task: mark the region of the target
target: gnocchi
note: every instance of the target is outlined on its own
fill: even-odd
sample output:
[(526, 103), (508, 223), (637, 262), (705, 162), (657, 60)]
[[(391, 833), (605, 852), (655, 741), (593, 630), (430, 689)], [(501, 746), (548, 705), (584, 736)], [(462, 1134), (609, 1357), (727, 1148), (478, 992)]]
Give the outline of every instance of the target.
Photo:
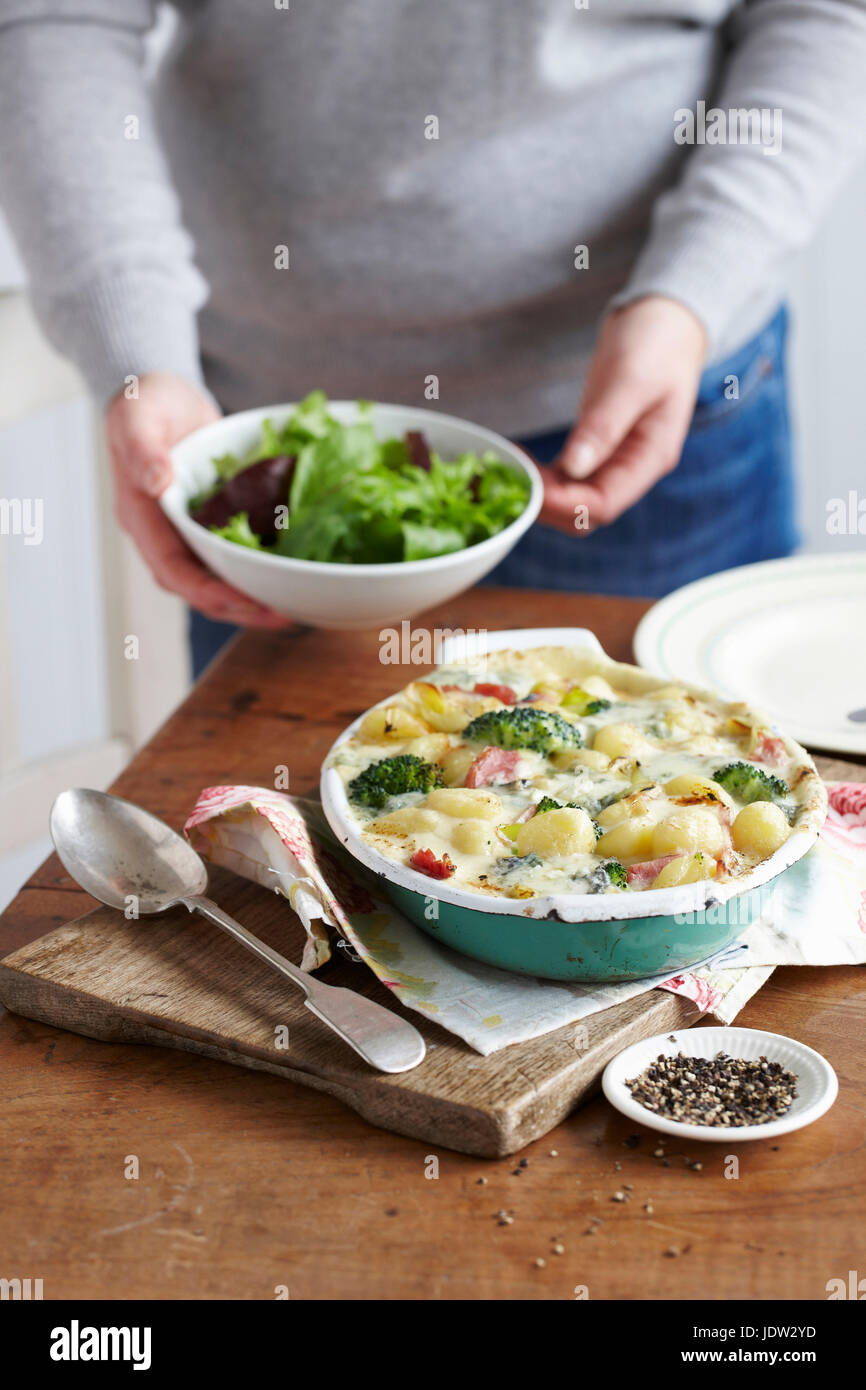
[(582, 690), (597, 699), (605, 699), (611, 702), (616, 701), (618, 697), (609, 682), (599, 675), (590, 673), (581, 679)]
[(461, 787), (476, 756), (476, 751), (461, 744), (443, 755), (440, 763), (443, 774), (443, 779), (448, 787)]
[(373, 708), (364, 717), (359, 728), (359, 737), (371, 741), (390, 740), (403, 740), (416, 737), (427, 732), (427, 726), (413, 714), (397, 705)]
[(457, 822), (451, 833), (451, 841), (455, 849), (465, 854), (472, 855), (482, 855), (489, 849), (492, 842), (492, 831), (488, 823), (480, 819), (476, 818)]
[(609, 828), (633, 816), (652, 815), (654, 809), (660, 813), (664, 804), (660, 802), (661, 790), (657, 785), (645, 786), (607, 806), (598, 813), (597, 820), (602, 827)]
[(593, 823), (588, 814), (582, 809), (564, 807), (537, 815), (520, 826), (516, 843), (518, 855), (524, 856), (533, 852), (541, 856), (590, 853), (594, 850), (596, 839)]
[(451, 747), (450, 736), (442, 733), (428, 733), (410, 741), (407, 746), (410, 753), (430, 763), (439, 764), (448, 753)]
[(672, 706), (668, 713), (671, 728), (679, 734), (704, 734), (712, 732), (718, 726), (718, 718), (711, 712), (687, 701), (682, 701)]
[(501, 702), (494, 697), (478, 695), (468, 691), (443, 691), (430, 682), (413, 682), (406, 690), (406, 695), (413, 710), (419, 713), (427, 725), (436, 730), (449, 733), (460, 732), (473, 718), (482, 713), (501, 706)]
[(709, 808), (694, 806), (676, 810), (654, 825), (652, 840), (652, 853), (657, 856), (684, 851), (700, 851), (714, 857), (722, 852), (726, 845), (725, 829), (716, 813)]
[(673, 859), (662, 868), (651, 883), (651, 888), (668, 888), (699, 881), (715, 876), (717, 867), (715, 861), (702, 853), (698, 852), (690, 855), (682, 855)]
[(656, 823), (649, 815), (625, 819), (603, 834), (596, 844), (596, 851), (601, 855), (618, 859), (637, 859), (649, 857), (653, 850), (653, 836)]
[(768, 857), (783, 845), (790, 833), (788, 821), (780, 807), (768, 801), (756, 801), (742, 808), (735, 817), (732, 828), (732, 837), (735, 848), (742, 853), (756, 856), (761, 859)]
[(391, 835), (405, 835), (415, 831), (434, 830), (438, 823), (435, 813), (420, 807), (405, 807), (393, 811), (377, 818), (370, 828), (379, 833)]
[(732, 796), (716, 782), (708, 778), (695, 774), (680, 774), (664, 783), (664, 790), (669, 797), (724, 805), (731, 809), (735, 806)]
[(424, 804), (432, 810), (438, 811), (452, 817), (475, 818), (490, 821), (502, 819), (502, 802), (496, 794), (480, 788), (442, 788), (430, 792)]
[[(351, 816), (384, 856), (403, 864), (453, 862), (452, 883), (491, 895), (527, 897), (571, 892), (631, 893), (743, 876), (786, 841), (793, 825), (814, 831), (823, 818), (824, 794), (810, 757), (752, 710), (609, 661), (595, 651), (555, 646), (455, 657), (454, 663), (410, 684), (364, 716), (352, 738), (335, 747), (330, 759), (346, 786)], [(756, 775), (766, 777), (763, 800), (751, 797)], [(468, 735), (467, 725), (483, 714), (487, 718)]]
[(593, 740), (593, 749), (602, 752), (610, 758), (625, 757), (638, 757), (652, 747), (649, 742), (634, 725), (627, 723), (609, 723), (598, 729)]

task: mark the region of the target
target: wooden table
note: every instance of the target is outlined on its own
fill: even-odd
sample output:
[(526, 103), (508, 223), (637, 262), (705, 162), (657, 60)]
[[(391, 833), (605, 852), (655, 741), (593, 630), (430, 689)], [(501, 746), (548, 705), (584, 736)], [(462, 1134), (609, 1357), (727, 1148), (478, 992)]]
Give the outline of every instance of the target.
[[(825, 1299), (827, 1279), (866, 1269), (862, 1214), (866, 1183), (862, 1043), (866, 1021), (866, 971), (780, 968), (737, 1021), (795, 1035), (827, 1055), (839, 1074), (841, 1096), (827, 1118), (776, 1143), (694, 1146), (688, 1155), (653, 1158), (658, 1141), (644, 1129), (635, 1148), (623, 1143), (635, 1129), (599, 1098), (526, 1151), (528, 1165), (471, 1158), (377, 1130), (329, 1097), (279, 1079), (176, 1052), (100, 1043), (7, 1014), (0, 1018), (3, 1208), (0, 1224), (1, 1276), (43, 1278), (45, 1298), (272, 1299), (281, 1284), (293, 1299), (572, 1299), (579, 1285), (594, 1299)], [(243, 635), (215, 665), (119, 780), (115, 790), (181, 826), (201, 786), (221, 782), (273, 783), (275, 764), (287, 764), (297, 794), (314, 787), (322, 754), (350, 718), (413, 674), (379, 663), (378, 634), (299, 631), (276, 635)], [(489, 589), (473, 591), (412, 625), (460, 628), (582, 624), (595, 630), (612, 656), (630, 660), (633, 628), (647, 605), (629, 600)], [(1, 919), (0, 955), (86, 910), (89, 902), (52, 856), (33, 876)], [(863, 779), (864, 769), (822, 759), (825, 776)], [(131, 1154), (140, 1162), (138, 1181), (123, 1176)], [(513, 1224), (497, 1224), (499, 1209), (513, 1210)], [(611, 1201), (629, 1183), (631, 1201)]]

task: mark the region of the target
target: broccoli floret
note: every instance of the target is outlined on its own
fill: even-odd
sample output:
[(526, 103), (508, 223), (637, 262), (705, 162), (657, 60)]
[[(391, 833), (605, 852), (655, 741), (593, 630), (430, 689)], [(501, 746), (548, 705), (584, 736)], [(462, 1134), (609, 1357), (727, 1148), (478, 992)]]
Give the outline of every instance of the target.
[(411, 754), (403, 754), (384, 759), (370, 765), (348, 784), (348, 797), (355, 803), (380, 809), (390, 797), (410, 792), (425, 792), (442, 785), (442, 774), (440, 769)]
[(712, 778), (733, 796), (747, 804), (757, 801), (772, 801), (777, 798), (783, 798), (789, 795), (789, 789), (784, 780), (771, 774), (744, 761), (736, 761), (721, 768), (712, 774)]
[(609, 860), (602, 866), (605, 870), (612, 886), (619, 888), (627, 888), (627, 871), (621, 862), (614, 860)]
[(569, 748), (579, 748), (584, 745), (580, 730), (555, 712), (534, 709), (529, 706), (488, 711), (472, 720), (463, 731), (463, 737), (468, 741), (494, 745), (507, 749), (530, 749), (545, 756)]
[(627, 872), (625, 868), (619, 861), (609, 860), (597, 866), (593, 871), (588, 880), (590, 893), (606, 892), (610, 887), (627, 889)]
[(562, 809), (565, 807), (576, 809), (582, 809), (577, 802), (562, 803), (545, 794), (537, 804), (536, 809), (536, 814), (543, 813), (557, 809)]

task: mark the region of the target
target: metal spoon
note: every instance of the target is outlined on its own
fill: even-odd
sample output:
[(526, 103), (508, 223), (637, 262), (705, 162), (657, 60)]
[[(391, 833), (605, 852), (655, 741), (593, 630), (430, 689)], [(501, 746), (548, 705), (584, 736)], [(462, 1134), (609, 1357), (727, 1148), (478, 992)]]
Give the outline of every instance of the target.
[(414, 1068), (423, 1060), (427, 1047), (415, 1026), (375, 1002), (351, 990), (327, 985), (301, 970), (248, 931), (204, 895), (208, 885), (207, 866), (189, 844), (158, 818), (130, 802), (95, 790), (76, 788), (60, 793), (50, 813), (50, 833), (60, 859), (71, 876), (96, 899), (113, 908), (127, 911), (132, 903), (138, 915), (156, 914), (181, 904), (201, 914), (304, 991), (306, 1006), (376, 1069), (396, 1074)]

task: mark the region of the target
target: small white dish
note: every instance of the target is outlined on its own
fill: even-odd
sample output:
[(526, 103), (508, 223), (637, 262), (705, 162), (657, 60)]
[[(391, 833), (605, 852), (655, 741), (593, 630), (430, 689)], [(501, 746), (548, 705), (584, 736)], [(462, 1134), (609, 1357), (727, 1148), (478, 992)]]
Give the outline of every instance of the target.
[(802, 556), (739, 567), (684, 586), (657, 603), (640, 622), (633, 642), (638, 664), (665, 678), (681, 679), (762, 708), (792, 736), (806, 746), (859, 755), (866, 754), (866, 647), (858, 637), (866, 628), (866, 553)]
[[(681, 1030), (640, 1041), (621, 1052), (607, 1065), (602, 1078), (603, 1092), (612, 1105), (632, 1121), (680, 1139), (686, 1144), (702, 1141), (713, 1141), (736, 1145), (747, 1140), (770, 1139), (806, 1126), (821, 1117), (833, 1105), (838, 1093), (838, 1082), (834, 1070), (822, 1055), (795, 1039), (761, 1030), (721, 1026)], [(721, 1051), (733, 1058), (757, 1059), (763, 1056), (782, 1065), (797, 1076), (797, 1096), (784, 1116), (764, 1123), (740, 1127), (695, 1125), (669, 1119), (650, 1111), (633, 1098), (625, 1083), (639, 1076), (661, 1054), (713, 1058)]]
[[(258, 441), (265, 418), (281, 424), (295, 407), (289, 403), (250, 410), (225, 417), (189, 435), (170, 451), (175, 478), (159, 499), (163, 509), (193, 551), (216, 574), (242, 592), (286, 616), (316, 627), (341, 629), (379, 627), (392, 624), (441, 603), (476, 584), (504, 558), (539, 515), (543, 493), (541, 474), (527, 453), (500, 435), (456, 417), (422, 408), (375, 404), (370, 416), (378, 438), (400, 437), (408, 430), (423, 431), (432, 449), (448, 460), (465, 452), (482, 453), (488, 449), (529, 478), (530, 492), (525, 511), (504, 530), (470, 547), (450, 554), (406, 562), (353, 565), (285, 557), (235, 544), (201, 526), (188, 514), (188, 501), (214, 480), (214, 457), (227, 453), (243, 455)], [(339, 421), (349, 424), (358, 418), (357, 402), (330, 401), (328, 411)]]

